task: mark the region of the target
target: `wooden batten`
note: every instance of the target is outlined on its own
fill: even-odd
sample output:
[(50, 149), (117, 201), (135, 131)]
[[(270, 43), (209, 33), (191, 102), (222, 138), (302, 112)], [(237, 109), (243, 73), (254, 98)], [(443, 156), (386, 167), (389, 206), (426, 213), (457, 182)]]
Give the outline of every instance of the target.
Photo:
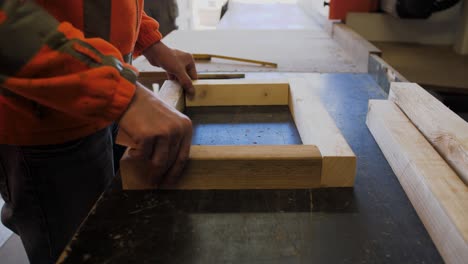
[(392, 83), (388, 99), (396, 103), (440, 154), (452, 167), (466, 184), (468, 184), (468, 123), (431, 95), (416, 83)]
[(196, 94), (194, 100), (186, 100), (186, 107), (205, 106), (242, 106), (265, 105), (288, 105), (288, 93), (289, 85), (287, 80), (263, 80), (239, 79), (237, 80), (198, 80), (193, 82), (196, 89)]
[(175, 81), (167, 80), (169, 81), (164, 82), (163, 86), (159, 89), (158, 95), (162, 100), (171, 106), (175, 108), (181, 112), (183, 112), (185, 108), (185, 101), (184, 92), (179, 83)]
[(188, 163), (179, 182), (174, 186), (158, 186), (153, 183), (149, 175), (149, 166), (148, 161), (130, 159), (126, 154), (121, 161), (121, 170), (123, 189), (130, 190), (153, 189), (157, 188), (170, 189), (298, 189), (319, 187), (322, 161), (320, 152), (316, 146), (308, 145), (276, 145), (272, 146), (260, 145), (242, 146), (192, 146)]
[(370, 100), (369, 105), (369, 111), (367, 117), (367, 125), (397, 177), (423, 223), (446, 263), (465, 263), (468, 258), (468, 191), (467, 187), (452, 169), (398, 107), (393, 102), (384, 100)]
[(321, 187), (349, 187), (353, 186), (356, 173), (356, 157), (346, 141), (318, 97), (314, 93), (308, 85), (307, 80), (298, 78), (290, 79), (290, 84), (289, 107), (302, 140), (303, 144), (309, 144), (316, 145), (320, 150), (323, 157)]

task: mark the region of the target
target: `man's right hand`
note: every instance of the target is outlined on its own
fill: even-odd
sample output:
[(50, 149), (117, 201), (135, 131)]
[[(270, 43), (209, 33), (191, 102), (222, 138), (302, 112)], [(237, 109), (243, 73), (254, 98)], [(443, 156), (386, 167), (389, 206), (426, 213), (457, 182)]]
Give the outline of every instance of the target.
[(192, 136), (192, 124), (189, 118), (172, 107), (168, 105), (155, 95), (144, 87), (137, 83), (137, 88), (133, 100), (126, 111), (122, 116), (119, 123), (120, 129), (124, 131), (132, 140), (134, 144), (129, 151), (131, 158), (145, 159), (150, 161), (152, 178), (156, 185), (164, 184), (175, 184), (182, 171), (185, 164), (188, 159)]

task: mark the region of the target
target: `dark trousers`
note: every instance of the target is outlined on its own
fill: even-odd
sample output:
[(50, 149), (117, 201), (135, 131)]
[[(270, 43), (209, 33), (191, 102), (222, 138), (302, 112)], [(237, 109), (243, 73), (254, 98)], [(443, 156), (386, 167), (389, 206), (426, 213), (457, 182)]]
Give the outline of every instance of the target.
[(20, 236), (31, 263), (52, 263), (56, 261), (60, 254), (90, 210), (112, 179), (114, 175), (113, 160), (113, 136), (114, 128), (111, 126), (87, 137), (62, 144), (30, 147), (0, 145), (0, 190), (5, 203), (1, 212), (1, 219), (4, 225)]

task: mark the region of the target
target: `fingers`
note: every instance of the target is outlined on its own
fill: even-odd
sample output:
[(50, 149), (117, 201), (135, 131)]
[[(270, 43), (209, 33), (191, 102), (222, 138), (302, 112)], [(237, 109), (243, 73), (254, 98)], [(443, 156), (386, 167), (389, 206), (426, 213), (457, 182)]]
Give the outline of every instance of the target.
[(170, 185), (174, 185), (178, 180), (185, 166), (185, 165), (189, 158), (190, 149), (192, 137), (192, 125), (190, 120), (188, 120), (186, 133), (182, 140), (178, 149), (178, 154), (176, 159), (172, 166), (168, 171), (164, 179), (164, 183)]
[(178, 129), (174, 128), (168, 138), (161, 138), (154, 146), (154, 152), (151, 160), (152, 182), (157, 186), (164, 183), (167, 184), (172, 185), (176, 183), (183, 169), (188, 157), (191, 144), (192, 132), (192, 123), (187, 117), (183, 117), (180, 121)]
[(175, 75), (171, 73), (166, 72), (168, 80), (176, 80), (177, 79)]
[(192, 83), (192, 81), (188, 74), (184, 71), (176, 75), (177, 79), (183, 88), (189, 98), (193, 98), (193, 97), (195, 94), (195, 89)]
[(198, 78), (196, 69), (195, 62), (191, 54), (177, 50), (176, 51), (179, 57), (180, 66), (182, 66), (175, 74), (177, 79), (184, 89), (189, 99), (195, 95), (195, 90), (191, 80), (195, 80)]
[(193, 58), (194, 57), (190, 57), (190, 62), (188, 64), (187, 63), (186, 70), (191, 79), (194, 80), (198, 79), (198, 77), (196, 69), (195, 62)]
[(167, 172), (169, 181), (173, 182), (180, 173), (188, 155), (192, 133), (191, 121), (187, 117), (165, 103), (159, 98), (142, 86), (137, 86), (133, 101), (120, 119), (119, 124), (123, 132), (124, 130), (134, 143), (128, 153), (131, 158), (145, 160), (150, 167), (150, 179), (144, 179), (157, 187)]
[(152, 156), (153, 148), (153, 144), (147, 141), (145, 141), (141, 143), (136, 145), (135, 147), (131, 147), (128, 152), (128, 153), (131, 158), (140, 159), (148, 159)]
[[(161, 140), (154, 145), (154, 152), (151, 158), (150, 163), (150, 172), (151, 181), (155, 186), (159, 186), (163, 179), (163, 178), (170, 166), (170, 164), (173, 164), (175, 157), (174, 151), (171, 152), (169, 141), (165, 140)], [(173, 156), (171, 157), (171, 153)]]

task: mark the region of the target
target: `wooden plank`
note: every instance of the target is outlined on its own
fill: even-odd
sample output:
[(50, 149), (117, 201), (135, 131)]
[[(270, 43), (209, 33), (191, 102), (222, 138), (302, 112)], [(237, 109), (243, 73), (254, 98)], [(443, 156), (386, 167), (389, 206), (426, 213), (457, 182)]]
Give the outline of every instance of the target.
[[(199, 80), (206, 79), (236, 79), (245, 78), (245, 74), (239, 73), (198, 73), (198, 78)], [(168, 80), (167, 75), (165, 72), (153, 71), (147, 71), (145, 72), (140, 72), (138, 78), (139, 80), (143, 78), (143, 79), (164, 80)]]
[[(138, 77), (138, 81), (146, 87), (156, 91), (154, 88), (154, 83), (161, 87), (166, 80), (168, 80), (168, 77), (165, 71), (147, 71), (149, 72), (142, 71)], [(245, 74), (239, 73), (198, 73), (197, 76), (199, 80), (208, 79), (240, 79), (245, 78)]]
[(410, 121), (393, 102), (382, 100), (370, 100), (369, 105), (369, 111), (367, 117), (367, 125), (397, 177), (442, 256), (447, 263), (465, 263), (468, 258), (468, 191), (467, 187), (450, 167)]
[(313, 92), (306, 79), (292, 78), (290, 81), (290, 97), (289, 107), (302, 140), (303, 144), (309, 144), (318, 146), (323, 157), (321, 187), (349, 187), (353, 186), (356, 173), (356, 157), (346, 141), (318, 97)]
[(392, 83), (389, 96), (389, 99), (397, 104), (427, 139), (452, 167), (466, 184), (468, 184), (468, 123), (456, 114), (418, 85), (414, 83)]
[(257, 64), (267, 67), (269, 66), (270, 67), (277, 68), (278, 65), (276, 63), (263, 61), (247, 59), (245, 58), (232, 57), (228, 56), (211, 54), (192, 54), (193, 57), (195, 61), (210, 61), (214, 58), (222, 59), (248, 63)]
[(177, 81), (167, 80), (169, 81), (164, 82), (163, 86), (159, 89), (158, 95), (162, 100), (171, 106), (175, 108), (181, 112), (183, 112), (185, 108), (185, 99), (184, 92), (180, 85)]
[(232, 106), (265, 105), (288, 105), (288, 93), (289, 85), (287, 80), (264, 80), (240, 79), (238, 80), (198, 80), (193, 82), (196, 89), (196, 94), (194, 100), (186, 100), (186, 107), (203, 106)]
[(341, 46), (348, 56), (352, 58), (357, 67), (358, 72), (368, 73), (368, 66), (369, 58), (370, 54), (375, 54), (380, 55), (381, 51), (376, 47), (358, 34), (346, 25), (344, 24), (335, 23), (333, 26), (333, 39)]
[[(247, 146), (192, 146), (189, 161), (178, 184), (174, 186), (158, 186), (163, 189), (292, 189), (312, 188), (320, 186), (321, 164), (321, 157), (320, 152), (316, 146), (296, 145), (249, 145)], [(148, 177), (148, 161), (140, 160), (132, 160), (125, 156), (121, 161), (121, 172), (123, 189), (128, 190), (152, 189), (158, 188)]]

